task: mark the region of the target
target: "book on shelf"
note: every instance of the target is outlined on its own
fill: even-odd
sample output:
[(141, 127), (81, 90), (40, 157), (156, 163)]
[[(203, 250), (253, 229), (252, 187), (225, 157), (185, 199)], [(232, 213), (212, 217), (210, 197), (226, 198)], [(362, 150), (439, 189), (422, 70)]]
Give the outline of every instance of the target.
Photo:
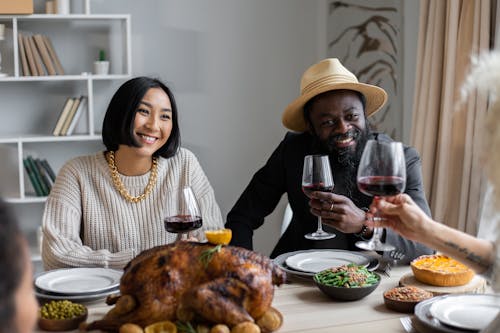
[(30, 168), (33, 172), (36, 179), (41, 188), (42, 192), (42, 195), (45, 196), (49, 194), (50, 190), (49, 186), (47, 184), (44, 180), (37, 166), (35, 159), (30, 155), (29, 154), (26, 158), (26, 159)]
[(45, 42), (41, 34), (35, 34), (37, 35), (33, 35), (33, 38), (44, 65), (45, 65), (46, 70), (48, 75), (56, 75), (56, 72), (53, 64), (47, 49)]
[(53, 131), (53, 135), (56, 136), (60, 135), (62, 127), (66, 118), (68, 115), (74, 102), (74, 98), (68, 97), (60, 113)]
[(28, 76), (32, 75), (30, 73), (27, 56), (25, 51), (24, 40), (22, 33), (18, 32), (19, 55), (21, 62), (22, 72), (24, 76)]
[(41, 159), (41, 163), (43, 167), (44, 167), (52, 181), (53, 182), (55, 182), (56, 177), (55, 173), (50, 165), (46, 159)]
[(83, 96), (79, 96), (81, 97), (75, 97), (72, 105), (70, 110), (65, 118), (59, 134), (59, 135), (63, 136), (67, 135), (67, 132), (69, 128), (69, 126), (78, 109)]
[(42, 63), (41, 57), (35, 44), (35, 42), (33, 36), (28, 36), (28, 38), (33, 55), (34, 61), (37, 68), (37, 71), (39, 76), (43, 76), (45, 75), (45, 71), (43, 66)]
[(29, 34), (19, 32), (18, 36), (19, 52), (23, 71), (23, 75), (41, 76), (46, 74), (49, 75), (64, 75), (64, 70), (50, 40), (48, 36), (41, 34), (27, 35)]
[(64, 131), (63, 135), (72, 135), (76, 126), (76, 125), (81, 117), (82, 114), (87, 106), (87, 98), (86, 96), (82, 96), (81, 95), (79, 104), (77, 109), (73, 115), (66, 131)]
[(49, 194), (51, 189), (53, 185), (53, 182), (48, 173), (43, 166), (40, 159), (38, 158), (32, 158), (33, 161), (37, 169), (38, 174), (41, 181), (44, 184), (47, 191), (47, 195)]
[(50, 57), (53, 62), (55, 69), (57, 75), (64, 75), (65, 73), (60, 61), (55, 51), (51, 41), (49, 37), (45, 35), (41, 35), (45, 43), (48, 53)]
[(29, 36), (27, 36), (23, 35), (23, 44), (25, 48), (25, 52), (27, 57), (31, 76), (39, 76), (38, 71), (36, 66), (31, 48), (31, 45), (29, 41), (30, 40)]
[(53, 171), (46, 159), (35, 158), (31, 155), (27, 155), (23, 160), (23, 164), (30, 180), (30, 182), (34, 189), (37, 196), (47, 196), (51, 190), (55, 180), (55, 176)]
[(36, 196), (43, 196), (45, 195), (41, 185), (37, 177), (33, 168), (29, 162), (27, 158), (26, 157), (23, 161), (24, 168), (33, 187), (35, 191)]

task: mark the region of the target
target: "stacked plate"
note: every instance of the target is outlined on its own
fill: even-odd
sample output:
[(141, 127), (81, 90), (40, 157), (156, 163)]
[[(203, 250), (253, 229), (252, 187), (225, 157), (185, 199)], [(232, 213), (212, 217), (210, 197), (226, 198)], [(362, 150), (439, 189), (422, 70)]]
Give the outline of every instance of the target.
[(416, 323), (423, 327), (424, 329), (442, 333), (465, 333), (478, 332), (488, 326), (496, 317), (500, 315), (500, 295), (490, 294), (463, 294), (459, 295), (450, 295), (435, 297), (417, 304), (415, 309)]
[(59, 300), (64, 299), (79, 302), (86, 302), (101, 299), (119, 291), (119, 284), (122, 273), (121, 271), (102, 268), (71, 268), (67, 269), (61, 269), (44, 272), (37, 275), (34, 282), (35, 286), (35, 293), (38, 298), (48, 300), (52, 299)]
[(359, 265), (367, 266), (368, 270), (375, 270), (378, 266), (378, 260), (371, 257), (363, 253), (351, 251), (331, 249), (313, 249), (309, 250), (296, 251), (283, 254), (275, 258), (274, 262), (289, 274), (301, 278), (311, 279), (316, 273), (329, 268), (336, 267), (353, 263)]

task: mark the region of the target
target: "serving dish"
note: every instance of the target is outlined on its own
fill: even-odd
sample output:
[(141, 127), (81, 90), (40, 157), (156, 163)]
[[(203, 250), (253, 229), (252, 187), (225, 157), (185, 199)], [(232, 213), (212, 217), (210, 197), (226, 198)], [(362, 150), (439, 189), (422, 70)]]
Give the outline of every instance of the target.
[(40, 329), (47, 331), (66, 331), (73, 330), (78, 328), (80, 324), (86, 320), (88, 315), (88, 311), (85, 307), (85, 312), (78, 316), (68, 319), (47, 319), (40, 316), (38, 318), (38, 325)]
[[(377, 273), (371, 272), (367, 272), (363, 266), (349, 265), (349, 272), (352, 268), (355, 271), (354, 279), (352, 273), (344, 273), (343, 267), (337, 268), (341, 271), (340, 280), (338, 276), (330, 280), (331, 270), (326, 270), (315, 274), (313, 281), (320, 290), (328, 296), (336, 300), (349, 301), (358, 300), (365, 297), (374, 291), (380, 283), (381, 277)], [(345, 283), (346, 286), (335, 286), (337, 285), (323, 283), (319, 277), (326, 271), (329, 281), (337, 281), (334, 279), (339, 279), (339, 281), (344, 281), (349, 280), (349, 282)], [(359, 280), (360, 274), (362, 281), (368, 282), (375, 277), (376, 282), (361, 286), (352, 283), (354, 283)], [(358, 267), (362, 267), (364, 269), (360, 271)], [(366, 280), (367, 273), (370, 277)], [(351, 286), (347, 285), (351, 282)]]
[(386, 307), (392, 310), (405, 313), (413, 313), (416, 305), (420, 302), (433, 297), (432, 292), (427, 291), (417, 287), (411, 286), (404, 287), (398, 287), (392, 288), (384, 292), (383, 296)]
[(414, 275), (417, 280), (424, 283), (436, 286), (460, 286), (465, 285), (471, 281), (475, 274), (469, 267), (447, 256), (439, 254), (435, 254), (433, 255), (423, 255), (413, 260), (410, 265)]

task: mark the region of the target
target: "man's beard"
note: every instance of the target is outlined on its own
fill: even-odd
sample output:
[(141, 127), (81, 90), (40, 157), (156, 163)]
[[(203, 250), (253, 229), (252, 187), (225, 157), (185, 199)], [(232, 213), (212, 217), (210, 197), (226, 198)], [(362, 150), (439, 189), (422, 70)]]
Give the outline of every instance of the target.
[[(324, 140), (320, 140), (316, 135), (314, 135), (320, 150), (328, 153), (333, 174), (341, 174), (345, 185), (343, 190), (343, 194), (351, 198), (358, 192), (356, 180), (357, 176), (357, 171), (363, 150), (369, 137), (370, 129), (369, 131), (368, 125), (364, 130), (360, 130), (357, 128), (353, 128), (346, 133), (333, 135)], [(347, 139), (352, 138), (356, 143), (355, 148), (350, 147), (337, 147), (336, 142), (339, 140)]]

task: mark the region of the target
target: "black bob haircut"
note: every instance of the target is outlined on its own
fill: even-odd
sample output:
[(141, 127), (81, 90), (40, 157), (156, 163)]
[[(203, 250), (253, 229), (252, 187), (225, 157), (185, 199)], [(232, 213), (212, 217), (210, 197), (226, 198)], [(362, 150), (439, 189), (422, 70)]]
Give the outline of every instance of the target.
[(120, 144), (136, 147), (142, 147), (134, 138), (134, 121), (139, 104), (146, 93), (151, 88), (160, 88), (166, 93), (170, 100), (172, 109), (172, 128), (170, 136), (166, 143), (153, 154), (155, 156), (161, 156), (167, 158), (174, 156), (178, 150), (180, 145), (180, 131), (178, 121), (178, 111), (174, 96), (170, 89), (158, 79), (147, 77), (137, 77), (127, 81), (119, 87), (113, 96), (109, 104), (103, 121), (102, 134), (103, 143), (108, 151), (116, 151)]
[[(15, 296), (26, 268), (26, 260), (27, 252), (23, 248), (23, 235), (18, 226), (17, 221), (6, 203), (0, 199), (0, 267), (2, 267), (2, 276), (0, 280), (0, 319), (1, 323), (0, 332), (17, 332), (14, 321), (16, 314), (16, 303)], [(23, 260), (20, 259), (20, 253)]]

